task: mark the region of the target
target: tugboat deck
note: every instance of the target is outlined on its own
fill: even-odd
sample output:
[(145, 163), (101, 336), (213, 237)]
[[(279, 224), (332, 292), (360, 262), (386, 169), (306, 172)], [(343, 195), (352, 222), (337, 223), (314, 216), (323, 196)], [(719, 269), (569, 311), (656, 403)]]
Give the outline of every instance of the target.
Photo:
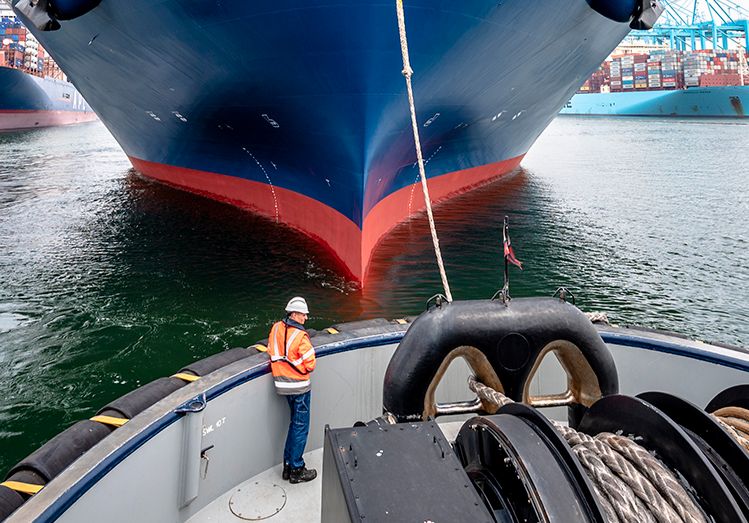
[[(218, 498), (190, 519), (188, 523), (236, 523), (242, 521), (262, 521), (267, 520), (277, 523), (308, 521), (320, 521), (322, 488), (322, 467), (323, 449), (319, 448), (304, 454), (306, 465), (317, 470), (319, 476), (314, 480), (307, 483), (292, 484), (281, 478), (282, 468), (280, 464), (258, 474)], [(233, 510), (242, 516), (236, 515)]]
[[(282, 469), (280, 464), (268, 469), (240, 484), (218, 498), (190, 519), (187, 523), (236, 523), (242, 521), (271, 521), (275, 523), (306, 521), (321, 521), (323, 448), (318, 448), (304, 454), (306, 465), (318, 471), (318, 478), (308, 483), (291, 484), (281, 478)], [(439, 422), (442, 432), (449, 441), (453, 442), (464, 421)], [(235, 515), (233, 510), (243, 516)]]
[[(106, 510), (112, 521), (188, 521), (192, 522), (285, 521), (321, 521), (322, 508), (324, 428), (343, 429), (395, 410), (385, 405), (384, 380), (397, 347), (403, 348), (404, 331), (428, 320), (420, 319), (407, 326), (382, 322), (339, 329), (336, 334), (319, 334), (314, 338), (321, 362), (315, 378), (306, 464), (318, 470), (318, 478), (310, 483), (293, 485), (281, 479), (280, 459), (288, 421), (288, 406), (275, 392), (269, 372), (267, 355), (238, 348), (226, 353), (240, 358), (205, 373), (154, 403), (108, 435), (69, 466), (11, 516), (7, 522), (42, 520), (66, 522), (81, 521)], [(699, 411), (722, 391), (747, 382), (749, 355), (745, 350), (692, 341), (672, 335), (641, 330), (607, 327), (598, 329), (598, 344), (605, 343), (615, 363), (619, 394), (631, 395), (652, 391), (666, 391), (694, 403)], [(473, 370), (463, 358), (456, 358), (452, 365), (446, 366), (431, 401), (445, 409), (438, 419), (446, 440), (452, 442), (466, 418), (475, 415), (463, 408), (460, 418), (447, 414), (461, 409), (446, 410), (453, 405), (470, 405), (472, 394), (466, 383)], [(569, 385), (568, 377), (558, 358), (549, 353), (528, 358), (537, 367), (526, 385), (530, 401), (562, 398)], [(547, 405), (542, 414), (557, 419), (567, 419), (568, 407)], [(451, 310), (484, 308), (494, 312), (490, 303), (451, 304)], [(563, 309), (571, 306), (544, 298), (538, 305)], [(535, 304), (518, 299), (512, 301), (512, 313)], [(594, 334), (581, 316), (579, 325)], [(496, 316), (507, 315), (505, 308), (497, 309)], [(434, 478), (422, 475), (426, 485)], [(381, 501), (375, 495), (367, 501)]]

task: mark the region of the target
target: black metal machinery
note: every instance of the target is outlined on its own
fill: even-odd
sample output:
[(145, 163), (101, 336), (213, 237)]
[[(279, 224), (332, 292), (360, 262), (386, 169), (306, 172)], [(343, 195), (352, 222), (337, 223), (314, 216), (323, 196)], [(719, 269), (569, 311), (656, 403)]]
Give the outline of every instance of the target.
[[(386, 416), (352, 429), (326, 430), (323, 485), (323, 521), (492, 521), (497, 523), (568, 522), (606, 522), (610, 503), (599, 498), (600, 490), (589, 477), (589, 463), (584, 466), (567, 438), (569, 430), (548, 420), (533, 405), (526, 386), (543, 355), (553, 350), (567, 373), (569, 390), (555, 401), (541, 401), (539, 407), (567, 405), (569, 411), (568, 426), (578, 431), (574, 437), (585, 438), (609, 434), (636, 442), (648, 460), (655, 460), (680, 483), (689, 502), (706, 522), (749, 522), (749, 456), (738, 436), (718, 415), (726, 409), (743, 409), (749, 431), (749, 386), (730, 387), (713, 398), (705, 409), (663, 392), (649, 392), (633, 397), (618, 394), (618, 380), (611, 356), (583, 314), (571, 305), (558, 301), (527, 299), (504, 304), (496, 302), (449, 303), (430, 310), (415, 320), (393, 356), (385, 379), (384, 402)], [(463, 402), (459, 409), (436, 405), (430, 395), (454, 357), (463, 357), (479, 378), (515, 401), (493, 408), (484, 401)], [(479, 414), (463, 424), (454, 442), (450, 445), (431, 416), (461, 411)], [(576, 382), (593, 379), (595, 386)]]
[[(503, 406), (495, 415), (477, 416), (464, 423), (453, 445), (449, 443), (435, 421), (388, 423), (382, 419), (349, 429), (326, 429), (323, 470), (322, 521), (487, 521), (496, 523), (571, 522), (607, 522), (605, 512), (586, 472), (559, 431), (537, 409), (517, 402)], [(613, 394), (596, 402), (584, 415), (577, 430), (592, 436), (606, 431), (627, 434), (678, 476), (707, 521), (731, 523), (749, 521), (749, 454), (705, 411), (686, 401), (664, 393), (652, 392), (633, 397)]]

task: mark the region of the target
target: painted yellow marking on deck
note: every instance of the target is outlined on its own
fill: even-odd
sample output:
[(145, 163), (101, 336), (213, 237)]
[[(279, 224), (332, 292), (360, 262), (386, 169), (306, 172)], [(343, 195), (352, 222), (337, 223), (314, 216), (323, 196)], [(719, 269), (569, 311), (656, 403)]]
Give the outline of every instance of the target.
[(188, 382), (192, 382), (197, 380), (201, 377), (190, 374), (184, 373), (178, 373), (171, 376)]
[(98, 415), (91, 418), (89, 420), (117, 427), (119, 427), (130, 421), (126, 418), (119, 418), (110, 416), (102, 415)]
[(43, 487), (43, 485), (38, 485), (15, 481), (4, 481), (6, 482), (0, 483), (0, 485), (4, 486), (13, 490), (19, 492), (26, 494), (33, 495), (39, 492)]

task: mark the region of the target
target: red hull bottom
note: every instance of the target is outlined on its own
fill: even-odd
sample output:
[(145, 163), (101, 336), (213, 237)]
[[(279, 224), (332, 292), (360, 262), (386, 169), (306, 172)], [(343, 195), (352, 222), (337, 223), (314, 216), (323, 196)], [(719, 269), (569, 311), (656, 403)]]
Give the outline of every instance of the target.
[(16, 111), (0, 110), (0, 131), (5, 131), (22, 130), (43, 127), (61, 126), (89, 122), (97, 120), (96, 114), (92, 112), (70, 111)]
[[(389, 195), (372, 208), (363, 221), (362, 229), (344, 215), (320, 202), (297, 192), (257, 182), (220, 174), (166, 165), (129, 157), (136, 170), (148, 177), (172, 186), (253, 211), (296, 229), (311, 237), (332, 251), (349, 276), (360, 282), (364, 280), (372, 253), (379, 242), (388, 232), (411, 216), (417, 214), (426, 208), (419, 181), (415, 186), (405, 187)], [(444, 200), (494, 180), (513, 171), (523, 159), (522, 155), (508, 160), (446, 174), (429, 180), (430, 197), (434, 203)]]

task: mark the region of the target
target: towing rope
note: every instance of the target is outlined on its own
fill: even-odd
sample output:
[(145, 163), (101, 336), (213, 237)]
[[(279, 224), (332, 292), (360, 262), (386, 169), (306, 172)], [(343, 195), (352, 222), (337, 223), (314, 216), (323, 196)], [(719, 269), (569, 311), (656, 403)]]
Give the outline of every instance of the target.
[[(552, 421), (556, 429), (561, 433), (582, 465), (591, 481), (608, 521), (612, 523), (637, 523), (641, 522), (674, 523), (704, 523), (708, 521), (703, 512), (688, 493), (686, 488), (672, 472), (644, 448), (631, 439), (620, 435), (604, 432), (593, 437), (577, 431), (556, 421)], [(500, 407), (513, 402), (502, 393), (479, 382), (472, 376), (469, 380), (469, 387), (484, 401)]]
[[(738, 407), (725, 407), (712, 413), (713, 417), (745, 450), (749, 452), (749, 410)], [(610, 325), (610, 322), (605, 312), (586, 312), (585, 315), (592, 323)]]
[(412, 127), (414, 137), (417, 160), (430, 228), (433, 244), (441, 278), (446, 297), (449, 303), (453, 301), (441, 253), (429, 195), (420, 140), (411, 80), (413, 73), (410, 63), (403, 5), (403, 0), (396, 0), (396, 4), (402, 57), (403, 61), (403, 74), (406, 81)]

